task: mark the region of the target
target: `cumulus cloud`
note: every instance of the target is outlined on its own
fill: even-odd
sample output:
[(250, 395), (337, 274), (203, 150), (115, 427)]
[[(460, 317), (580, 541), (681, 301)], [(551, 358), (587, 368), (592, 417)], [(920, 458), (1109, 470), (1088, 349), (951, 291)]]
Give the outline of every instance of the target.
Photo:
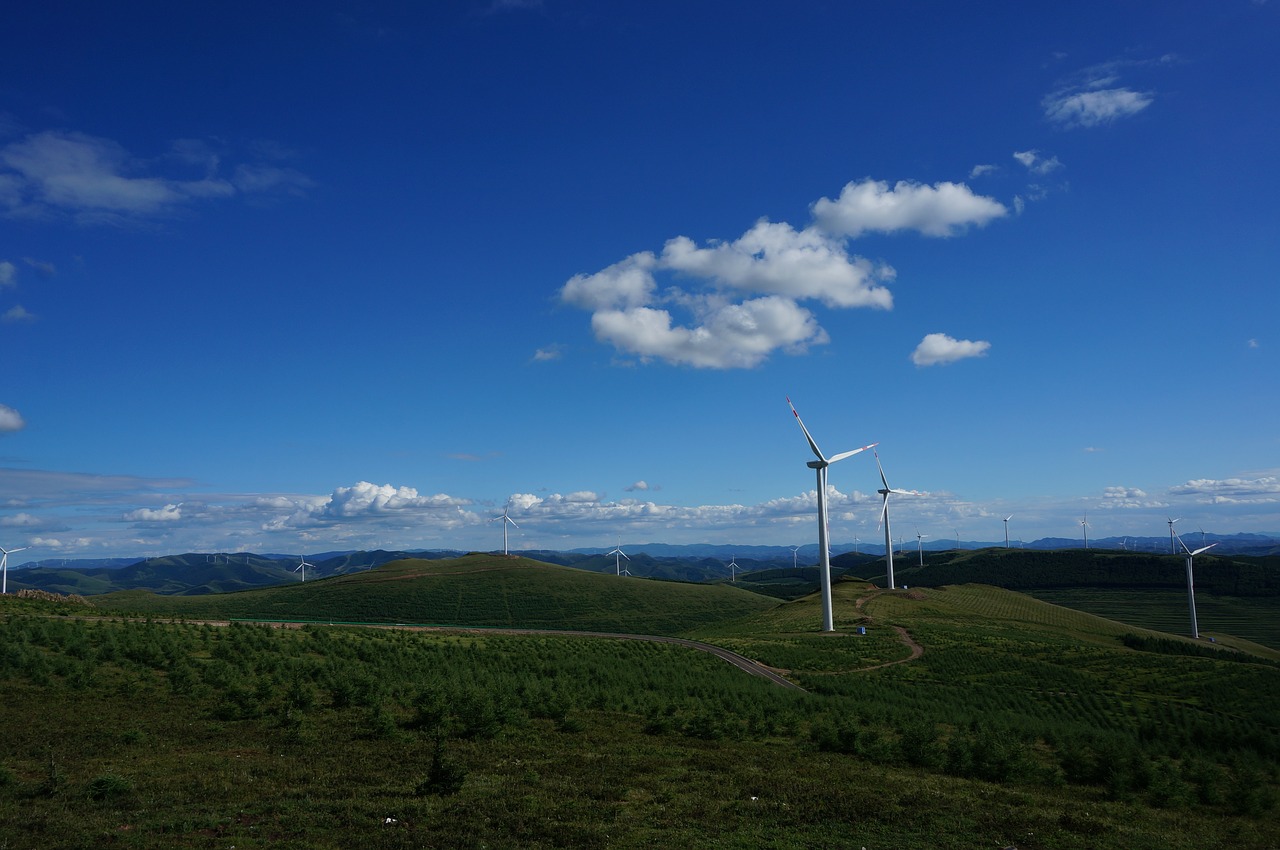
[(14, 264), (8, 261), (0, 261), (0, 287), (15, 286), (17, 270)]
[(548, 346), (537, 349), (533, 357), (534, 362), (546, 362), (560, 359), (563, 355), (563, 346), (557, 344), (553, 344)]
[(1121, 486), (1109, 486), (1104, 489), (1098, 508), (1103, 509), (1133, 509), (1166, 507), (1166, 502), (1152, 497), (1141, 488)]
[(999, 167), (993, 164), (980, 164), (973, 166), (969, 174), (969, 179), (975, 179), (998, 171)]
[(123, 518), (128, 522), (151, 523), (162, 523), (177, 522), (183, 519), (182, 506), (177, 504), (168, 504), (159, 509), (140, 508), (136, 510), (125, 513)]
[[(111, 223), (169, 215), (181, 207), (198, 201), (272, 192), (298, 193), (312, 184), (303, 174), (266, 163), (245, 163), (236, 167), (229, 178), (217, 175), (217, 160), (204, 159), (204, 174), (195, 178), (155, 173), (157, 163), (140, 160), (112, 140), (72, 131), (45, 131), (23, 137), (0, 148), (0, 201), (11, 216), (39, 217), (57, 213), (69, 215), (82, 222)], [(170, 157), (178, 162), (192, 162), (188, 145), (188, 156)]]
[(650, 486), (645, 480), (639, 480), (623, 489), (627, 492), (644, 491), (650, 490)]
[(814, 313), (801, 302), (815, 302), (830, 309), (859, 308), (892, 309), (893, 299), (887, 284), (897, 276), (892, 266), (848, 253), (847, 240), (864, 233), (912, 230), (931, 236), (948, 236), (1007, 214), (1002, 204), (975, 194), (962, 184), (940, 183), (930, 186), (903, 181), (893, 186), (870, 180), (848, 184), (836, 201), (824, 198), (813, 205), (814, 224), (803, 228), (762, 218), (737, 239), (698, 242), (684, 235), (668, 240), (660, 252), (640, 251), (595, 273), (574, 275), (560, 288), (561, 301), (592, 313), (591, 325), (596, 338), (643, 362), (654, 360), (700, 368), (752, 368), (778, 351), (796, 355), (830, 340)]
[(891, 189), (886, 181), (865, 180), (847, 184), (835, 201), (823, 197), (812, 206), (817, 225), (829, 232), (854, 237), (869, 231), (889, 233), (901, 230), (915, 230), (925, 235), (939, 237), (952, 236), (969, 225), (982, 226), (1007, 214), (1005, 206), (992, 198), (974, 194), (966, 185), (943, 181), (931, 186), (909, 181), (900, 181)]
[(0, 315), (0, 322), (9, 324), (34, 322), (37, 317), (21, 305), (16, 305)]
[(943, 333), (932, 333), (926, 335), (910, 356), (913, 363), (919, 367), (948, 364), (962, 359), (985, 356), (991, 344), (986, 341), (957, 340)]
[(1280, 502), (1280, 478), (1273, 476), (1263, 476), (1256, 478), (1196, 479), (1169, 488), (1168, 493), (1172, 496), (1184, 496), (1197, 497), (1198, 501), (1215, 504), (1267, 504)]
[(15, 409), (6, 405), (0, 404), (0, 434), (5, 433), (12, 433), (21, 430), (25, 427), (26, 423), (21, 414)]

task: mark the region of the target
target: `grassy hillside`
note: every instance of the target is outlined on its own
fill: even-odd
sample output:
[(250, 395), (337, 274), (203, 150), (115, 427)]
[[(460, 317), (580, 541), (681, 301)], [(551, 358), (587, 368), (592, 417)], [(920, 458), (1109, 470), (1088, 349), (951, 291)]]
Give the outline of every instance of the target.
[[(1178, 648), (1202, 646), (1173, 638), (1127, 647), (1132, 628), (1002, 590), (975, 586), (883, 593), (857, 581), (835, 586), (838, 635), (817, 635), (818, 601), (811, 597), (703, 625), (697, 634), (789, 668), (810, 693), (787, 691), (685, 647), (573, 637), (444, 634), (316, 625), (297, 630), (75, 618), (80, 606), (0, 599), (0, 676), (7, 731), (0, 739), (0, 846), (257, 847), (695, 847), (1094, 848), (1273, 848), (1280, 843), (1276, 788), (1280, 773), (1280, 667), (1237, 654), (1186, 656)], [(379, 577), (388, 588), (455, 581), (517, 589), (521, 571), (558, 581), (539, 566), (460, 559), (454, 566), (399, 563)], [(901, 627), (925, 649), (915, 660), (894, 627)], [(598, 576), (616, 587), (656, 584)], [(568, 604), (548, 594), (532, 604)]]
[(133, 592), (109, 594), (93, 601), (102, 609), (197, 618), (285, 619), (371, 623), (403, 623), (612, 631), (670, 635), (695, 625), (731, 618), (772, 607), (773, 601), (736, 588), (656, 581), (605, 575), (501, 555), (474, 554), (449, 560), (399, 560), (368, 571), (332, 578), (216, 596), (173, 597)]

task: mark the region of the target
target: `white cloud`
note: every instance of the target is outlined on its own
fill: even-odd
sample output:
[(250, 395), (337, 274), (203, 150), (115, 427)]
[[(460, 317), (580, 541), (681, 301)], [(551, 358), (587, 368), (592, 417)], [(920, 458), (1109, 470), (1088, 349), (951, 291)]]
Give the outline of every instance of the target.
[(1137, 509), (1166, 507), (1166, 502), (1150, 497), (1147, 492), (1139, 488), (1120, 486), (1109, 486), (1104, 489), (1098, 508), (1105, 510), (1110, 509)]
[(15, 409), (6, 405), (0, 404), (0, 433), (11, 433), (21, 430), (25, 427), (26, 423), (21, 414)]
[(645, 480), (639, 480), (627, 487), (623, 489), (627, 492), (644, 491), (650, 490), (650, 486)]
[(8, 324), (30, 322), (34, 322), (37, 317), (21, 305), (15, 305), (0, 315), (0, 322)]
[(158, 510), (143, 508), (128, 512), (123, 517), (126, 521), (143, 523), (170, 522), (177, 522), (183, 519), (182, 506), (177, 504), (168, 504)]
[(646, 361), (654, 357), (670, 363), (703, 368), (749, 368), (757, 365), (779, 347), (796, 353), (809, 345), (826, 343), (828, 338), (811, 313), (787, 298), (770, 296), (733, 304), (718, 304), (712, 299), (703, 300), (697, 309), (699, 324), (691, 327), (673, 325), (672, 315), (667, 310), (645, 307), (597, 312), (592, 319), (592, 327), (597, 338)]
[(563, 346), (557, 344), (553, 344), (536, 350), (533, 359), (536, 362), (547, 362), (560, 359), (563, 355)]
[(991, 344), (986, 341), (957, 340), (943, 333), (933, 333), (925, 336), (909, 358), (918, 366), (945, 365), (962, 359), (985, 356)]
[(1168, 493), (1173, 496), (1186, 496), (1197, 497), (1198, 501), (1215, 504), (1268, 504), (1280, 502), (1280, 478), (1273, 476), (1263, 476), (1257, 478), (1197, 479), (1169, 488)]
[(969, 179), (975, 179), (998, 171), (999, 167), (993, 164), (981, 164), (973, 166), (969, 175)]
[(0, 287), (12, 286), (16, 285), (16, 267), (12, 262), (6, 261), (0, 261)]
[(1136, 114), (1154, 102), (1151, 94), (1124, 88), (1081, 91), (1063, 90), (1046, 96), (1042, 102), (1046, 117), (1052, 122), (1066, 128), (1099, 126)]
[(909, 181), (900, 181), (891, 189), (886, 181), (867, 180), (848, 183), (835, 201), (823, 197), (813, 205), (813, 213), (818, 226), (829, 232), (853, 238), (869, 231), (888, 233), (903, 230), (915, 230), (925, 235), (939, 237), (951, 236), (970, 225), (981, 226), (1008, 213), (1004, 205), (989, 197), (976, 195), (964, 184), (941, 182), (930, 186)]
[(797, 300), (816, 299), (830, 307), (865, 307), (892, 308), (892, 297), (888, 290), (875, 284), (878, 278), (893, 276), (892, 270), (877, 270), (868, 260), (849, 256), (841, 243), (813, 228), (797, 231), (788, 224), (762, 220), (734, 242), (720, 242), (701, 248), (685, 236), (667, 241), (661, 256), (660, 267), (683, 274), (724, 284), (731, 288), (757, 294), (778, 295)]
[(36, 527), (40, 525), (39, 521), (32, 515), (24, 512), (20, 512), (10, 516), (0, 517), (0, 527), (16, 528), (31, 527)]
[(1039, 156), (1037, 149), (1028, 151), (1014, 152), (1012, 156), (1033, 174), (1044, 175), (1061, 168), (1062, 164), (1056, 156), (1045, 159)]
[(1252, 338), (1247, 341), (1247, 347), (1251, 349), (1255, 349), (1259, 348), (1259, 343), (1256, 338)]
[(802, 229), (763, 218), (734, 241), (710, 240), (701, 245), (685, 235), (668, 240), (660, 253), (638, 252), (596, 273), (574, 275), (559, 290), (562, 301), (591, 312), (595, 338), (644, 363), (653, 360), (699, 368), (753, 368), (778, 351), (796, 355), (830, 340), (814, 314), (799, 302), (815, 301), (830, 309), (866, 307), (891, 310), (894, 298), (886, 285), (897, 277), (893, 267), (848, 253), (847, 240), (865, 232), (913, 229), (931, 236), (951, 236), (970, 225), (980, 226), (1009, 212), (995, 200), (973, 194), (965, 185), (943, 182), (930, 186), (904, 181), (895, 185), (869, 180), (848, 184), (835, 202), (824, 198), (812, 205), (815, 223)]

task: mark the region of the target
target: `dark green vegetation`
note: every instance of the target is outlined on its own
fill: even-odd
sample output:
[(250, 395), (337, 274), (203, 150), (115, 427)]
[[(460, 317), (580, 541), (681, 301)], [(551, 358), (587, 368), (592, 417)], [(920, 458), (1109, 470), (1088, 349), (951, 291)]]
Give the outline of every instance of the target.
[(449, 560), (402, 560), (352, 575), (224, 595), (175, 597), (141, 593), (110, 594), (93, 600), (102, 609), (202, 619), (280, 619), (354, 623), (395, 623), (560, 629), (673, 635), (698, 624), (742, 616), (772, 607), (771, 600), (738, 589), (601, 575), (514, 557), (475, 554)]
[[(764, 847), (973, 848), (1265, 848), (1280, 845), (1276, 789), (1280, 774), (1280, 668), (1240, 653), (1180, 654), (1210, 646), (1134, 628), (989, 587), (968, 586), (883, 593), (851, 580), (836, 585), (837, 635), (817, 635), (817, 600), (761, 601), (729, 620), (712, 614), (741, 590), (620, 579), (491, 557), (437, 565), (409, 561), (363, 575), (322, 581), (278, 589), (284, 609), (299, 604), (358, 606), (362, 594), (428, 606), (447, 595), (459, 616), (493, 613), (502, 598), (509, 626), (555, 605), (575, 623), (602, 622), (604, 602), (644, 609), (626, 616), (627, 631), (658, 633), (670, 627), (669, 607), (679, 601), (700, 625), (687, 633), (784, 668), (810, 693), (786, 691), (705, 654), (674, 646), (573, 637), (460, 634), (315, 625), (292, 629), (76, 618), (86, 607), (0, 599), (0, 682), (5, 734), (0, 740), (0, 846), (254, 847)], [(519, 603), (529, 573), (559, 588)], [(915, 660), (894, 627), (903, 627), (925, 650)], [(673, 587), (708, 596), (706, 605), (667, 594)]]

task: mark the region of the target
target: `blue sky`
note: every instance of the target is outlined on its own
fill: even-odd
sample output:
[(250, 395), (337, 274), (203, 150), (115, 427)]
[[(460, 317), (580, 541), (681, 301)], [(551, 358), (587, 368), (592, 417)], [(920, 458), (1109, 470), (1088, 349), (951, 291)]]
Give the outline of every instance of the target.
[[(629, 3), (478, 1), (414, 5), (363, 3), (27, 4), (7, 14), (0, 86), (0, 545), (32, 547), (17, 560), (193, 551), (500, 546), (501, 508), (510, 500), (515, 548), (687, 542), (801, 544), (816, 542), (814, 477), (787, 396), (829, 454), (876, 442), (891, 486), (921, 492), (892, 505), (895, 531), (998, 541), (1007, 514), (1014, 538), (1075, 537), (1087, 512), (1091, 537), (1165, 534), (1168, 515), (1215, 533), (1280, 531), (1280, 362), (1275, 117), (1280, 111), (1277, 2), (885, 3)], [(865, 452), (830, 468), (832, 539), (874, 538), (880, 505), (874, 457)]]

